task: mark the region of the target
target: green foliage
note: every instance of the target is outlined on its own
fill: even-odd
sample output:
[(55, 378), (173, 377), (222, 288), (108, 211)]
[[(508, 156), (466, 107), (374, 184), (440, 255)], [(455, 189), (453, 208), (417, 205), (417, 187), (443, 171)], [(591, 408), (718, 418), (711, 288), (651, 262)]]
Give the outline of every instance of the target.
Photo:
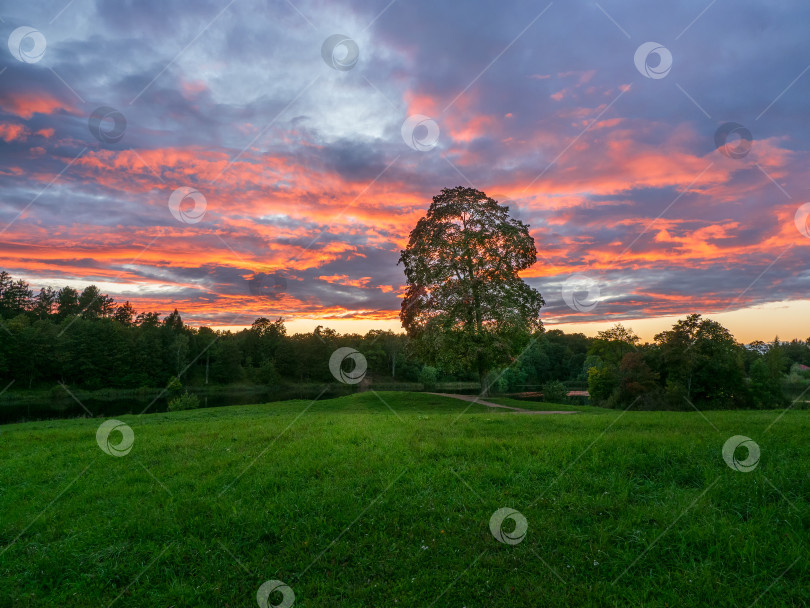
[(173, 398), (168, 401), (168, 411), (179, 411), (199, 408), (199, 398), (194, 394), (189, 394), (186, 390), (183, 394)]
[(558, 380), (553, 380), (543, 384), (542, 387), (543, 400), (547, 402), (556, 403), (566, 403), (568, 391), (566, 386)]
[(426, 389), (435, 389), (438, 378), (438, 371), (435, 367), (424, 365), (418, 375), (418, 381), (423, 384)]
[[(660, 409), (724, 408), (777, 407), (797, 399), (801, 408), (810, 373), (799, 366), (810, 364), (810, 343), (801, 340), (762, 342), (741, 346), (722, 325), (694, 314), (679, 321), (669, 330), (657, 335), (654, 344), (640, 344), (633, 331), (618, 325), (591, 338), (579, 333), (567, 334), (559, 330), (544, 331), (538, 322), (531, 335), (507, 321), (515, 315), (505, 312), (503, 330), (485, 324), (480, 334), (452, 326), (422, 335), (416, 343), (405, 335), (373, 330), (364, 335), (344, 334), (320, 326), (308, 334), (287, 335), (283, 319), (260, 318), (242, 331), (216, 331), (207, 327), (193, 328), (184, 324), (177, 310), (163, 317), (157, 312), (138, 312), (127, 302), (118, 306), (97, 289), (43, 288), (35, 295), (26, 283), (0, 271), (0, 388), (13, 382), (6, 399), (18, 392), (44, 392), (61, 382), (77, 390), (163, 388), (168, 378), (178, 378), (179, 385), (170, 387), (169, 399), (181, 394), (184, 386), (230, 385), (248, 382), (272, 387), (335, 382), (327, 366), (331, 353), (340, 346), (350, 346), (366, 356), (370, 378), (416, 383), (425, 364), (441, 369), (443, 381), (481, 381), (479, 362), (485, 361), (494, 371), (483, 376), (497, 382), (493, 389), (502, 392), (537, 391), (546, 383), (557, 379), (573, 390), (590, 389), (593, 403)], [(518, 236), (523, 232), (495, 202), (480, 202), (497, 219), (502, 217)], [(431, 342), (443, 354), (441, 366), (423, 348)], [(500, 307), (501, 299), (484, 290), (482, 298), (490, 308)], [(467, 310), (463, 291), (456, 291), (461, 303), (455, 311)], [(467, 356), (478, 348), (486, 352), (486, 357)], [(455, 234), (461, 244), (466, 236)], [(457, 203), (444, 201), (456, 210)], [(519, 346), (520, 357), (512, 360)]]
[(481, 192), (470, 188), (457, 187), (453, 189), (443, 189), (411, 232), (408, 243), (399, 260), (404, 265), (408, 288), (402, 304), (400, 318), (417, 351), (426, 362), (451, 372), (473, 368), (482, 382), (488, 372), (497, 366), (511, 363), (514, 357), (528, 341), (531, 334), (541, 327), (539, 312), (544, 302), (540, 294), (525, 283), (518, 273), (536, 263), (537, 254), (534, 241), (525, 225), (509, 216), (509, 210)]
[(538, 386), (550, 380), (571, 381), (586, 381), (587, 370), (584, 366), (591, 339), (580, 333), (566, 334), (560, 330), (555, 329), (548, 331), (539, 331), (535, 333), (530, 344), (522, 353), (515, 366), (521, 370), (524, 382), (529, 385)]
[(758, 359), (752, 364), (750, 372), (750, 390), (756, 406), (761, 408), (776, 407), (786, 406), (788, 401), (783, 392), (780, 375), (775, 375), (773, 369), (769, 368), (768, 363), (763, 359)]
[(172, 376), (167, 384), (166, 391), (170, 398), (180, 395), (183, 391), (183, 386), (181, 380), (176, 376)]
[(677, 395), (698, 407), (703, 406), (713, 408), (746, 407), (751, 405), (751, 397), (745, 382), (743, 348), (734, 339), (730, 332), (716, 321), (701, 318), (697, 313), (675, 323), (672, 329), (654, 336), (661, 363), (661, 379), (670, 394)]
[(598, 356), (601, 360), (610, 365), (618, 366), (625, 355), (637, 349), (640, 341), (639, 337), (630, 329), (625, 327), (621, 324), (616, 324), (613, 328), (598, 332), (596, 337), (591, 343), (588, 354)]
[(619, 368), (619, 381), (617, 389), (617, 403), (623, 405), (629, 405), (643, 396), (652, 394), (657, 391), (659, 375), (651, 369), (640, 352), (627, 352), (622, 358)]
[(497, 373), (498, 378), (496, 390), (500, 392), (512, 392), (517, 391), (525, 385), (527, 378), (527, 373), (519, 363)]
[(593, 367), (598, 368), (602, 368), (605, 364), (599, 356), (595, 355), (588, 355), (585, 360), (583, 367), (583, 372), (586, 378), (589, 370)]
[(281, 377), (276, 369), (273, 360), (266, 360), (259, 365), (260, 367), (254, 368), (253, 381), (260, 384), (273, 385), (278, 385), (281, 381)]
[(600, 368), (593, 367), (588, 370), (588, 391), (591, 397), (593, 403), (598, 404), (605, 402), (619, 386), (619, 381), (618, 372), (615, 367), (609, 366), (604, 366)]

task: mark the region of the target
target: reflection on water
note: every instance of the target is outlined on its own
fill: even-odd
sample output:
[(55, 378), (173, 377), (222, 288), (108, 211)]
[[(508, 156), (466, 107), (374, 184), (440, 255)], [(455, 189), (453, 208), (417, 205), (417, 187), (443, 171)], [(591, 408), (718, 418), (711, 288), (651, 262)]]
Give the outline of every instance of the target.
[[(24, 395), (10, 400), (7, 395), (0, 405), (0, 424), (39, 420), (93, 416), (106, 418), (120, 415), (162, 412), (167, 411), (168, 397), (159, 393), (140, 395), (131, 392), (121, 396), (102, 398), (80, 396), (76, 399), (66, 394), (53, 397)], [(201, 407), (215, 407), (252, 404), (295, 399), (314, 399), (324, 390), (324, 386), (309, 385), (296, 387), (259, 387), (242, 390), (190, 391), (198, 395)], [(341, 385), (329, 385), (320, 398), (333, 398), (353, 393), (353, 387)]]
[[(0, 399), (0, 425), (28, 421), (92, 416), (106, 418), (129, 414), (167, 412), (168, 398), (157, 389), (126, 390), (110, 389), (92, 393), (71, 389), (70, 393), (57, 386), (52, 392), (5, 394)], [(320, 400), (348, 395), (360, 390), (358, 386), (334, 383), (329, 385), (312, 384), (283, 386), (261, 386), (215, 387), (207, 389), (187, 389), (198, 396), (201, 408), (255, 404), (298, 399), (311, 400), (321, 395)], [(436, 384), (430, 391), (439, 392), (478, 395), (480, 390), (476, 383), (462, 383), (448, 382)], [(426, 388), (418, 383), (380, 383), (367, 386), (376, 390), (421, 391)]]

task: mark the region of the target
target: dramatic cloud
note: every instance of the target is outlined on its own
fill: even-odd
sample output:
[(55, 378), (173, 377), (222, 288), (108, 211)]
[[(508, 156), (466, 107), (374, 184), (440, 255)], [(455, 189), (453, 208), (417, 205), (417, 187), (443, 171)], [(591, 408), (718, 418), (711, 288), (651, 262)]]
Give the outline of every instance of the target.
[[(228, 0), (68, 3), (60, 1), (10, 6), (0, 28), (7, 40), (21, 26), (36, 28), (48, 43), (41, 57), (31, 35), (0, 58), (0, 267), (34, 285), (97, 284), (114, 297), (165, 313), (176, 307), (193, 323), (248, 324), (258, 315), (316, 319), (396, 319), (404, 276), (396, 261), (411, 228), (443, 186), (471, 185), (497, 198), (530, 226), (539, 249), (539, 261), (524, 276), (547, 300), (546, 322), (585, 322), (725, 311), (808, 298), (810, 238), (797, 229), (796, 212), (809, 198), (805, 175), (810, 153), (806, 101), (810, 92), (808, 21), (810, 6), (800, 0), (782, 2), (778, 10), (752, 0), (726, 5), (693, 0), (670, 6), (640, 2), (525, 4), (477, 0), (460, 5), (417, 2), (358, 1), (341, 3)], [(572, 275), (586, 276), (596, 288), (575, 293), (574, 301), (598, 296), (598, 305), (573, 306), (564, 296)]]

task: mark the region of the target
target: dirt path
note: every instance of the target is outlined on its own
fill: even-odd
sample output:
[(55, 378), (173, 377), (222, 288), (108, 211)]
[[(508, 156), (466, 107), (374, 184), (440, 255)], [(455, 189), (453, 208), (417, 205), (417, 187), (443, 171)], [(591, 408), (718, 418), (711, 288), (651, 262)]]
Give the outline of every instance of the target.
[(575, 414), (580, 412), (574, 411), (543, 411), (531, 410), (498, 404), (492, 402), (481, 400), (476, 396), (471, 395), (436, 393), (429, 393), (429, 394), (446, 397), (454, 398), (469, 402), (472, 402), (489, 407), (510, 410), (515, 413), (536, 415), (555, 414)]

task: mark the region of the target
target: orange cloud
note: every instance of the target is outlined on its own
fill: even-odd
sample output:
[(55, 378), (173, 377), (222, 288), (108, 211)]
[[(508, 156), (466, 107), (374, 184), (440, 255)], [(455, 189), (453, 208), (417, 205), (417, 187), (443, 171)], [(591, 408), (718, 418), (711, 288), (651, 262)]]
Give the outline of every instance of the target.
[(28, 131), (25, 126), (18, 124), (0, 123), (0, 139), (3, 139), (6, 143), (16, 140), (23, 141), (26, 139)]
[(74, 112), (73, 108), (69, 107), (59, 100), (45, 92), (29, 93), (25, 92), (5, 91), (0, 94), (0, 108), (7, 112), (18, 116), (25, 119), (30, 119), (35, 113), (44, 114), (51, 114), (59, 110), (63, 110), (69, 112)]

